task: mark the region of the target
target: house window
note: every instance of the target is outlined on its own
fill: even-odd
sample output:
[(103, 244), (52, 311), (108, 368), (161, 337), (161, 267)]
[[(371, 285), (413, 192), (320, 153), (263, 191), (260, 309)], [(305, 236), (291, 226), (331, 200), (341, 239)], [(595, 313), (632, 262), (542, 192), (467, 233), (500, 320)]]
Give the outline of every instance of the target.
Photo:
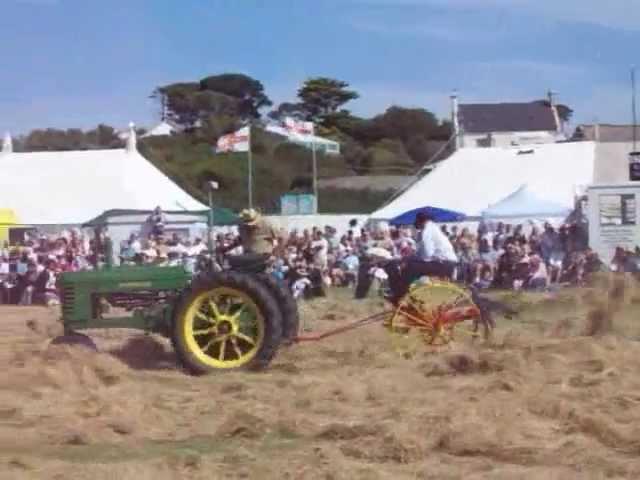
[(600, 226), (606, 226), (636, 225), (636, 201), (635, 194), (607, 194), (599, 196), (599, 204)]

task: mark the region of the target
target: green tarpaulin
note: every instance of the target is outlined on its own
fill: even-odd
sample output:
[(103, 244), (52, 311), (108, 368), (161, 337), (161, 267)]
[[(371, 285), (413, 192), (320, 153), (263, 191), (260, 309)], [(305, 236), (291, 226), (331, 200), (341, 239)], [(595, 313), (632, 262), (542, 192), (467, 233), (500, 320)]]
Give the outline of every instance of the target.
[[(121, 222), (128, 216), (142, 215), (149, 216), (153, 211), (137, 210), (129, 210), (116, 209), (106, 211), (97, 217), (83, 224), (83, 227), (93, 227)], [(225, 226), (236, 225), (240, 222), (238, 216), (232, 211), (228, 209), (220, 207), (214, 207), (214, 225), (219, 226)], [(206, 223), (209, 215), (209, 210), (203, 210), (199, 211), (162, 211), (166, 215), (174, 218), (179, 217), (186, 219), (190, 217), (197, 217), (199, 221)]]

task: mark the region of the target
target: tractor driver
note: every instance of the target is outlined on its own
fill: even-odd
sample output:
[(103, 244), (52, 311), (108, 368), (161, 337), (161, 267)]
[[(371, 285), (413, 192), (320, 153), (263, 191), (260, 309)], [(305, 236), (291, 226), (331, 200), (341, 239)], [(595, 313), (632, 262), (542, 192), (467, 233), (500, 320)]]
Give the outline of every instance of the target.
[(242, 246), (243, 254), (236, 256), (244, 265), (259, 264), (266, 261), (272, 256), (277, 238), (276, 232), (269, 222), (265, 219), (254, 209), (245, 209), (240, 213), (239, 238), (230, 245), (224, 248), (225, 252), (232, 250), (238, 246)]
[(392, 261), (385, 266), (385, 270), (389, 278), (389, 285), (391, 292), (390, 301), (395, 304), (407, 293), (412, 282), (424, 276), (451, 280), (458, 260), (451, 242), (436, 224), (430, 214), (420, 211), (416, 216), (414, 225), (418, 233), (418, 241), (416, 254), (402, 261)]

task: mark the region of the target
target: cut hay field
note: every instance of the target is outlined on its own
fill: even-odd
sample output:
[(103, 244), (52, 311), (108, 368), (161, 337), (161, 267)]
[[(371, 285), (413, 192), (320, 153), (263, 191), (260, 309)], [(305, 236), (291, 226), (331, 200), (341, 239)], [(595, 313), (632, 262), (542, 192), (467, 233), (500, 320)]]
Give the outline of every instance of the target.
[[(508, 300), (522, 313), (511, 321), (500, 317), (494, 341), (474, 344), (465, 336), (449, 350), (438, 353), (421, 352), (408, 360), (398, 354), (386, 330), (376, 324), (319, 342), (282, 349), (269, 370), (261, 373), (234, 372), (200, 378), (189, 377), (175, 368), (173, 355), (166, 340), (122, 330), (91, 333), (101, 350), (98, 354), (71, 347), (47, 347), (47, 340), (58, 333), (57, 311), (37, 308), (0, 307), (0, 461), (0, 479), (266, 479), (374, 480), (379, 479), (561, 479), (640, 478), (640, 305), (634, 291), (627, 290), (624, 296), (601, 290), (566, 290), (552, 297), (541, 295), (511, 296)], [(342, 290), (303, 306), (305, 321), (313, 330), (325, 330), (381, 309), (380, 300), (354, 301)], [(620, 307), (612, 310), (606, 302), (613, 298)]]

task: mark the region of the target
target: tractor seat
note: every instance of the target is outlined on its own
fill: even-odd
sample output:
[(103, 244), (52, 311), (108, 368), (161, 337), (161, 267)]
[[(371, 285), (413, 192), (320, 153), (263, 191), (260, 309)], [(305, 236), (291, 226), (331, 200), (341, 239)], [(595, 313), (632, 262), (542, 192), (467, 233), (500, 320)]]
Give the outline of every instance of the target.
[(236, 271), (242, 273), (250, 273), (254, 274), (266, 272), (269, 255), (257, 254), (244, 254), (242, 255), (235, 255), (227, 257), (231, 271)]

